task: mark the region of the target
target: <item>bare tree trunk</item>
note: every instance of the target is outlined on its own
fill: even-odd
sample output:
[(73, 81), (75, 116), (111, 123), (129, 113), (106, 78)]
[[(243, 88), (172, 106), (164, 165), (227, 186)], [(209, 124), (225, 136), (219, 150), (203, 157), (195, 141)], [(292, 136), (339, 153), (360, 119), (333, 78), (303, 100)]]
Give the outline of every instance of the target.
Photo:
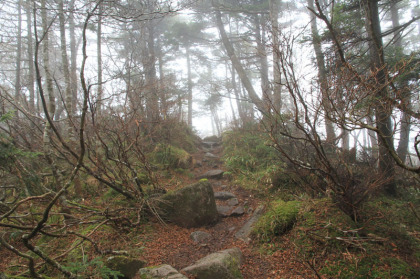
[(70, 79), (72, 99), (72, 103), (71, 108), (73, 110), (68, 110), (69, 115), (73, 116), (77, 108), (77, 91), (78, 87), (77, 66), (77, 53), (76, 42), (75, 29), (74, 14), (74, 10), (75, 0), (70, 0), (69, 7), (70, 12), (69, 16), (70, 50)]
[(64, 9), (64, 5), (63, 0), (59, 0), (59, 16), (60, 30), (61, 48), (61, 52), (63, 68), (63, 73), (65, 80), (65, 103), (67, 114), (68, 119), (67, 124), (67, 135), (70, 140), (72, 137), (72, 108), (72, 94), (70, 86), (70, 75), (68, 57), (67, 51), (66, 34), (65, 24)]
[(278, 23), (280, 0), (269, 0), (270, 10), (270, 19), (272, 28), (271, 33), (272, 31), (272, 38), (273, 60), (273, 107), (276, 113), (281, 113), (282, 106), (281, 85), (281, 78), (280, 61), (279, 50), (280, 52), (279, 41), (279, 23)]
[(103, 87), (102, 66), (102, 21), (103, 7), (102, 3), (100, 4), (99, 5), (98, 13), (97, 34), (97, 68), (98, 74), (97, 101), (97, 105), (96, 109), (98, 117), (101, 114), (103, 102)]
[[(333, 143), (335, 139), (335, 135), (334, 128), (332, 121), (330, 120), (331, 106), (329, 99), (329, 94), (327, 76), (327, 72), (325, 66), (325, 62), (324, 55), (322, 49), (321, 42), (317, 26), (315, 14), (310, 13), (311, 21), (311, 28), (312, 42), (315, 52), (318, 70), (318, 82), (320, 86), (321, 94), (322, 104), (325, 114), (326, 135), (327, 135), (326, 141), (329, 143)], [(314, 0), (308, 0), (308, 7), (314, 11)]]
[(371, 68), (372, 72), (376, 73), (375, 79), (380, 88), (376, 95), (378, 102), (375, 109), (376, 125), (378, 130), (379, 144), (379, 168), (381, 172), (386, 180), (384, 187), (386, 193), (390, 195), (396, 195), (395, 172), (395, 164), (390, 152), (394, 150), (393, 135), (391, 117), (391, 113), (392, 109), (385, 99), (387, 98), (389, 94), (387, 89), (386, 82), (385, 62), (384, 57), (378, 6), (378, 0), (365, 0), (364, 4), (367, 17), (367, 29), (371, 41), (370, 45), (371, 53)]
[(155, 35), (154, 20), (149, 20), (147, 24), (147, 29), (148, 33), (147, 36), (147, 47), (146, 49), (147, 53), (147, 57), (145, 57), (144, 65), (145, 69), (146, 89), (146, 113), (149, 121), (153, 122), (157, 122), (159, 119), (159, 115), (157, 91), (157, 83), (156, 66), (155, 43), (154, 44)]
[(265, 115), (269, 115), (269, 110), (264, 103), (259, 97), (254, 88), (251, 81), (247, 75), (245, 70), (242, 65), (235, 53), (235, 51), (225, 31), (221, 16), (221, 13), (219, 9), (219, 4), (217, 0), (212, 3), (214, 4), (216, 19), (216, 24), (220, 34), (222, 42), (231, 61), (233, 66), (238, 74), (243, 85), (248, 93), (249, 97), (258, 110)]
[[(50, 70), (49, 45), (49, 26), (48, 22), (46, 4), (46, 0), (41, 0), (41, 4), (42, 29), (44, 34), (43, 39), (43, 57), (44, 67), (46, 78), (46, 88), (48, 96), (48, 112), (51, 117), (55, 114), (56, 106), (55, 97), (53, 87), (53, 81), (52, 76)], [(51, 128), (48, 121), (45, 126), (44, 133), (44, 145), (50, 145), (50, 130)]]
[(34, 65), (33, 43), (32, 22), (32, 12), (31, 5), (32, 1), (31, 0), (27, 0), (26, 5), (27, 28), (28, 56), (28, 79), (29, 101), (29, 109), (31, 113), (35, 113), (35, 93), (34, 80), (35, 82)]
[(192, 110), (193, 110), (192, 106), (193, 100), (192, 89), (193, 85), (192, 85), (191, 66), (190, 51), (189, 46), (186, 46), (186, 51), (187, 67), (188, 79), (187, 83), (188, 91), (188, 125), (191, 129), (192, 127)]
[(236, 77), (235, 70), (232, 65), (232, 67), (230, 67), (231, 76), (231, 80), (232, 86), (234, 93), (240, 121), (239, 125), (243, 125), (246, 121), (246, 114), (244, 110), (243, 105), (241, 100), (240, 91), (236, 82)]
[[(397, 150), (397, 154), (405, 164), (408, 153), (409, 138), (410, 134), (411, 124), (411, 116), (404, 110), (402, 113), (400, 132), (400, 137), (399, 144)], [(391, 16), (393, 27), (396, 31), (394, 31), (394, 44), (397, 49), (395, 53), (402, 54), (402, 47), (403, 49), (401, 33), (395, 29), (400, 26), (399, 17), (399, 13), (397, 5), (399, 1), (394, 0), (391, 4)], [(411, 102), (411, 93), (408, 89), (408, 83), (404, 80), (401, 85), (402, 89), (402, 101), (405, 107), (410, 111), (412, 107)]]
[[(239, 125), (234, 108), (232, 100), (232, 89), (227, 88), (228, 93), (228, 97), (231, 110), (233, 121), (233, 122), (235, 126), (236, 127), (240, 126)], [(228, 61), (225, 61), (225, 76), (228, 77), (230, 72), (230, 67)], [(228, 84), (227, 87), (229, 87)]]
[(17, 44), (16, 53), (17, 51), (16, 60), (16, 66), (15, 87), (15, 94), (16, 102), (18, 103), (22, 103), (23, 105), (23, 99), (21, 95), (21, 72), (22, 50), (22, 35), (21, 37), (22, 31), (22, 4), (21, 0), (18, 0), (17, 3), (18, 17), (17, 40)]
[(271, 111), (272, 103), (272, 95), (270, 87), (270, 84), (268, 76), (268, 62), (265, 43), (265, 35), (264, 28), (261, 23), (260, 16), (258, 14), (254, 16), (255, 26), (255, 32), (257, 47), (257, 55), (259, 59), (260, 65), (261, 88), (262, 90), (262, 98), (266, 105)]
[[(41, 0), (41, 16), (42, 20), (43, 40), (42, 39), (43, 47), (43, 57), (44, 67), (46, 78), (46, 89), (48, 96), (48, 105), (46, 111), (51, 118), (52, 119), (55, 113), (56, 108), (55, 97), (53, 87), (53, 81), (52, 76), (50, 72), (49, 47), (49, 25), (48, 21), (46, 4), (46, 0)], [(47, 120), (44, 128), (43, 139), (43, 146), (46, 159), (52, 170), (53, 175), (58, 183), (58, 176), (53, 158), (51, 142), (51, 134), (52, 130), (51, 123)]]
[(164, 62), (163, 61), (162, 48), (161, 43), (159, 38), (157, 41), (157, 56), (158, 60), (159, 78), (159, 91), (160, 101), (161, 105), (160, 110), (163, 115), (164, 118), (168, 117), (167, 116), (168, 109), (166, 92), (165, 83), (165, 76), (164, 72), (163, 67)]

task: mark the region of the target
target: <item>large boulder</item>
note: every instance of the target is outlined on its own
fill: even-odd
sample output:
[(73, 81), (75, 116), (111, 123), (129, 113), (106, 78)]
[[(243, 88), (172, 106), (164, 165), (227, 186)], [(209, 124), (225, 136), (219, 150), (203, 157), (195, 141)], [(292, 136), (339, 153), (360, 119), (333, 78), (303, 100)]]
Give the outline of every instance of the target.
[(109, 257), (106, 261), (106, 266), (115, 271), (119, 271), (123, 276), (120, 278), (126, 278), (130, 279), (134, 277), (139, 270), (140, 268), (144, 267), (146, 263), (143, 261), (136, 259), (124, 256), (111, 256), (113, 257)]
[(158, 279), (162, 278), (167, 279), (187, 279), (187, 277), (181, 274), (175, 269), (172, 266), (168, 265), (159, 265), (161, 266), (153, 267), (148, 267), (140, 269), (139, 274), (140, 274), (140, 278), (145, 279)]
[(242, 263), (242, 253), (239, 248), (233, 248), (214, 253), (207, 256), (199, 260), (194, 264), (182, 270), (189, 275), (193, 275), (198, 279), (213, 279), (217, 278), (230, 279), (242, 279), (243, 277), (240, 270), (240, 267)]
[(207, 181), (200, 181), (200, 182), (187, 186), (179, 190), (167, 193), (160, 198), (157, 205), (160, 215), (165, 221), (172, 222), (180, 226), (188, 228), (193, 227), (199, 227), (216, 223), (219, 219), (214, 197), (214, 193), (210, 183)]

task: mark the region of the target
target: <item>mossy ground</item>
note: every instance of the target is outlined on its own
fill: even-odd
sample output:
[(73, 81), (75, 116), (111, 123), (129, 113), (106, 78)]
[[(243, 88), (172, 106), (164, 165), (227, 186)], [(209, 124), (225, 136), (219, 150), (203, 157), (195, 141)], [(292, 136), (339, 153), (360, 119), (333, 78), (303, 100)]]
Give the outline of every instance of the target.
[(285, 233), (292, 228), (297, 218), (299, 210), (299, 202), (295, 201), (284, 202), (283, 200), (276, 200), (271, 203), (267, 211), (259, 220), (256, 224), (254, 228), (253, 232), (257, 237), (260, 240), (264, 242), (268, 242), (273, 239), (273, 237), (284, 234)]

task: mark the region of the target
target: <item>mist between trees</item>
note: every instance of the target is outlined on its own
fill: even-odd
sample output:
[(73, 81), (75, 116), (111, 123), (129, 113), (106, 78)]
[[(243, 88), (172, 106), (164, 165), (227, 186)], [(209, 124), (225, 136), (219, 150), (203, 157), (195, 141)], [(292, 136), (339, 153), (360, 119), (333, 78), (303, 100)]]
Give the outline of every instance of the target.
[[(69, 205), (68, 195), (77, 197), (81, 192), (81, 178), (90, 179), (128, 199), (140, 218), (144, 211), (155, 212), (142, 179), (147, 179), (155, 192), (161, 188), (148, 154), (160, 143), (192, 148), (192, 143), (187, 142), (196, 129), (202, 130), (203, 117), (210, 118), (213, 133), (219, 135), (231, 129), (257, 129), (283, 162), (296, 172), (312, 174), (318, 180), (313, 191), (333, 194), (343, 212), (358, 219), (358, 205), (372, 193), (379, 191), (391, 195), (398, 195), (398, 179), (402, 174), (412, 176), (418, 181), (419, 168), (419, 64), (420, 12), (419, 1), (396, 0), (382, 1), (343, 1), (223, 0), (201, 1), (106, 0), (90, 1), (66, 0), (8, 0), (0, 2), (0, 100), (1, 108), (0, 176), (0, 223), (3, 246), (27, 260), (30, 275), (38, 278), (38, 258), (70, 278), (76, 276), (60, 263), (61, 257), (53, 258), (36, 247), (40, 235), (62, 237), (77, 236), (82, 241), (89, 241), (89, 237), (78, 232), (66, 230), (66, 214), (56, 227), (50, 224), (58, 208), (66, 209)], [(5, 236), (18, 231), (27, 253), (11, 246)], [(36, 217), (26, 218), (21, 212), (31, 204), (35, 204)], [(101, 221), (114, 220), (119, 213), (111, 208)]]

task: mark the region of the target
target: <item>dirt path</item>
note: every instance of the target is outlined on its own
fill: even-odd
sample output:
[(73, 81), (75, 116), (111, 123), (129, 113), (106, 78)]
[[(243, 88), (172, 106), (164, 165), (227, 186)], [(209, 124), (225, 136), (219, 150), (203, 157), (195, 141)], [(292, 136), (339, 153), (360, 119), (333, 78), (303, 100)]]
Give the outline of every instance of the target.
[[(236, 238), (235, 233), (249, 220), (257, 206), (263, 202), (257, 199), (250, 193), (235, 185), (226, 179), (217, 180), (209, 179), (215, 192), (222, 191), (227, 191), (232, 193), (237, 197), (239, 204), (245, 206), (245, 212), (242, 216), (222, 218), (215, 226), (188, 229), (169, 224), (165, 227), (155, 222), (150, 234), (146, 234), (147, 240), (143, 243), (145, 260), (151, 265), (168, 264), (179, 270), (183, 269), (208, 254), (233, 247), (239, 247), (244, 255), (244, 263), (242, 267), (242, 272), (245, 279), (266, 278), (314, 278), (308, 267), (298, 261), (292, 248), (287, 245), (287, 235), (285, 238), (284, 249), (271, 253), (255, 243), (246, 243)], [(221, 146), (210, 149), (204, 148), (192, 156), (197, 162), (201, 162), (194, 170), (195, 178), (211, 169), (223, 169), (222, 160), (214, 158), (206, 158), (205, 154), (209, 152), (219, 158), (223, 155)], [(189, 235), (195, 231), (203, 231), (211, 234), (212, 240), (205, 244), (200, 244), (193, 242)]]

